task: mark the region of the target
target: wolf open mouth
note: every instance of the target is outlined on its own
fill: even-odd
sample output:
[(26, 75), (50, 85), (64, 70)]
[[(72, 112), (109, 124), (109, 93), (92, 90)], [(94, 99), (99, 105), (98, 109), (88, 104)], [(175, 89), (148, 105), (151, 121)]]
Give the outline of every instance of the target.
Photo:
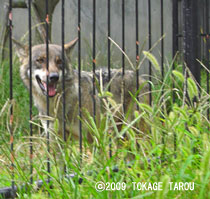
[[(48, 86), (48, 96), (50, 97), (54, 97), (56, 94), (56, 90), (57, 92), (56, 87), (57, 84), (55, 83), (50, 83), (49, 81)], [(43, 81), (38, 77), (40, 76), (36, 76), (36, 79), (40, 87), (44, 94), (45, 95), (47, 95), (47, 83)]]

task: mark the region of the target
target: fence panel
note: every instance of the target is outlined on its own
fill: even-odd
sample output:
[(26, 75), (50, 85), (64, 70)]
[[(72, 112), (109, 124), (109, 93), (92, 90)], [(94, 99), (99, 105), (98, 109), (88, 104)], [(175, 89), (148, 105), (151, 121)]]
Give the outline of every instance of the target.
[[(182, 1), (175, 0), (170, 4), (172, 11), (171, 29), (172, 35), (167, 35), (170, 39), (172, 48), (171, 53), (173, 57), (180, 55), (181, 58), (183, 56), (185, 61), (198, 83), (200, 83), (200, 66), (196, 59), (203, 57), (206, 61), (207, 68), (210, 69), (209, 62), (209, 0), (205, 0), (200, 8), (199, 1), (182, 0)], [(154, 2), (150, 0), (146, 1), (142, 0), (133, 0), (134, 10), (133, 16), (135, 20), (133, 24), (134, 36), (133, 47), (135, 51), (134, 55), (135, 59), (135, 64), (136, 92), (139, 88), (139, 82), (140, 70), (138, 66), (141, 60), (140, 47), (144, 42), (141, 40), (143, 32), (140, 27), (142, 27), (140, 17), (142, 9), (146, 10), (147, 14), (145, 18), (147, 22), (145, 29), (147, 33), (144, 37), (147, 38), (147, 50), (152, 52), (154, 43), (153, 37), (157, 35), (153, 24), (155, 19), (153, 11)], [(0, 189), (0, 192), (5, 198), (10, 197), (15, 198), (15, 194), (17, 190), (14, 179), (15, 166), (14, 155), (13, 114), (13, 53), (12, 49), (13, 25), (13, 1), (9, 0), (9, 13), (8, 17), (9, 35), (10, 85), (10, 95), (9, 97), (11, 102), (9, 131), (10, 135), (11, 169), (12, 175), (11, 184), (11, 188), (6, 188)], [(83, 21), (83, 1), (78, 0), (76, 4), (77, 10), (77, 22), (75, 26), (77, 26), (78, 44), (77, 54), (78, 76), (78, 102), (79, 106), (78, 110), (79, 124), (79, 145), (81, 157), (80, 163), (82, 163), (83, 143), (83, 128), (81, 119), (83, 119), (82, 110), (83, 106), (82, 101), (82, 91), (81, 86), (82, 82), (82, 72), (83, 50), (82, 46), (83, 42)], [(34, 151), (33, 142), (33, 126), (31, 122), (33, 114), (32, 109), (32, 45), (32, 18), (31, 11), (32, 1), (28, 0), (27, 6), (23, 6), (28, 8), (28, 29), (29, 75), (30, 79), (29, 88), (29, 119), (30, 143), (29, 147), (30, 167), (30, 183), (34, 184), (33, 173), (34, 175), (33, 158)], [(93, 117), (96, 121), (97, 110), (96, 99), (97, 95), (96, 86), (96, 70), (101, 67), (97, 60), (97, 52), (99, 51), (97, 47), (97, 18), (97, 0), (91, 0), (92, 12), (91, 14), (92, 28), (91, 64), (93, 97)], [(62, 135), (64, 141), (67, 142), (66, 125), (66, 104), (72, 102), (67, 102), (66, 98), (65, 71), (65, 47), (66, 33), (65, 5), (69, 1), (61, 0), (61, 29), (62, 71)], [(122, 38), (119, 45), (124, 53), (121, 53), (120, 67), (122, 71), (122, 86), (124, 92), (125, 86), (124, 78), (126, 71), (126, 63), (127, 43), (126, 14), (128, 7), (128, 2), (124, 0), (118, 1), (118, 5), (121, 6), (121, 17), (118, 19), (121, 23), (121, 32), (117, 34)], [(106, 59), (108, 75), (108, 80), (111, 81), (111, 69), (113, 66), (111, 37), (116, 34), (113, 30), (112, 17), (112, 5), (117, 3), (115, 1), (108, 0), (105, 2), (106, 8), (106, 25), (105, 29), (106, 45), (107, 58)], [(157, 37), (162, 38), (158, 44), (158, 50), (160, 54), (161, 78), (163, 83), (166, 71), (165, 65), (165, 58), (167, 50), (165, 37), (166, 29), (166, 18), (164, 15), (166, 8), (166, 4), (164, 0), (160, 0), (158, 9), (159, 15), (159, 19), (160, 33)], [(49, 24), (49, 1), (45, 0), (45, 12), (46, 18), (45, 22), (46, 36), (45, 40), (46, 52), (46, 69), (49, 73), (50, 52), (49, 45), (50, 45)], [(47, 88), (46, 103), (47, 101), (46, 110), (47, 116), (50, 116), (49, 81), (49, 75), (48, 73), (46, 82)], [(50, 155), (51, 152), (51, 142), (49, 126), (49, 120), (47, 120), (46, 131), (47, 150)], [(149, 81), (153, 82), (153, 72), (151, 62), (147, 62), (145, 66), (148, 72), (147, 76)], [(152, 84), (149, 84), (149, 105), (153, 104)], [(198, 7), (204, 11), (203, 19), (199, 20), (199, 14), (196, 10)], [(51, 170), (50, 158), (48, 154), (47, 161), (47, 172), (50, 174)], [(176, 158), (177, 144), (177, 137), (174, 133), (174, 152)], [(109, 143), (109, 156), (112, 157), (112, 141), (110, 138)], [(206, 82), (207, 88), (207, 93), (209, 93), (209, 73), (207, 73), (207, 78)], [(125, 97), (123, 91), (123, 110), (125, 110)], [(198, 32), (202, 25), (205, 32)], [(67, 173), (67, 166), (64, 164), (64, 172)], [(206, 115), (209, 120), (209, 108)], [(163, 145), (165, 142), (163, 133), (162, 140)], [(48, 175), (47, 182), (50, 182), (50, 175)], [(112, 91), (111, 84), (107, 90)], [(140, 8), (140, 5), (147, 5), (143, 8)], [(173, 93), (173, 102), (175, 102), (175, 97)], [(173, 69), (176, 67), (174, 63)], [(20, 6), (23, 7), (22, 2)], [(202, 52), (199, 52), (200, 48)]]

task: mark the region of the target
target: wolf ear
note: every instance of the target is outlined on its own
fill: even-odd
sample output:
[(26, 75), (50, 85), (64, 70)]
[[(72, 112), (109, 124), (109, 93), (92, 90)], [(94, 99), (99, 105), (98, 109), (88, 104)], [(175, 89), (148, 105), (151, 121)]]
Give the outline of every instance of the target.
[(75, 39), (68, 43), (64, 45), (65, 50), (67, 55), (69, 55), (73, 49), (76, 44), (78, 40), (78, 38), (75, 38)]
[(17, 54), (21, 62), (22, 62), (22, 60), (28, 56), (28, 46), (22, 44), (13, 38), (12, 39), (15, 45), (16, 50), (16, 54)]

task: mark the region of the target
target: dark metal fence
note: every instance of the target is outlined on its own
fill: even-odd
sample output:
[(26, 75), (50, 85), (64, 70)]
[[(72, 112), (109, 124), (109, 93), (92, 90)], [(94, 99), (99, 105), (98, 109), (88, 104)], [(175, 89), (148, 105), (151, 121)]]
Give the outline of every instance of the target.
[[(209, 63), (209, 0), (200, 1), (186, 0), (173, 0), (171, 5), (172, 7), (172, 28), (173, 28), (171, 37), (172, 45), (172, 56), (183, 55), (185, 63), (190, 69), (196, 80), (200, 83), (200, 66), (196, 59), (201, 59), (205, 60), (206, 65), (210, 70)], [(78, 81), (79, 117), (82, 118), (82, 100), (81, 85), (81, 41), (81, 34), (82, 30), (81, 23), (81, 10), (82, 4), (81, 0), (78, 0)], [(14, 139), (13, 132), (13, 108), (11, 105), (10, 114), (10, 133), (11, 155), (11, 163), (12, 181), (11, 188), (0, 189), (0, 193), (5, 197), (10, 197), (14, 198), (17, 190), (14, 180), (14, 154), (13, 143)], [(93, 96), (96, 96), (95, 75), (97, 62), (96, 64), (96, 22), (97, 18), (96, 13), (96, 5), (97, 1), (93, 0), (92, 3), (93, 11), (92, 20), (92, 69), (93, 77), (92, 81), (93, 87)], [(30, 96), (29, 120), (32, 120), (32, 51), (31, 53), (32, 43), (31, 6), (32, 1), (29, 0), (25, 6), (28, 10), (29, 38), (28, 37), (29, 51), (30, 90), (29, 88)], [(112, 36), (111, 23), (112, 19), (110, 9), (111, 11), (112, 2), (111, 0), (107, 0), (107, 17), (107, 31), (107, 58), (108, 78), (111, 79), (111, 43), (110, 39)], [(9, 2), (9, 23), (10, 75), (10, 100), (13, 101), (13, 64), (12, 59), (13, 55), (12, 46), (12, 9), (14, 2), (11, 0)], [(139, 53), (139, 35), (141, 34), (141, 30), (139, 30), (139, 2), (145, 0), (133, 0), (135, 7), (135, 20), (134, 24), (136, 41), (134, 41), (134, 48), (136, 48), (136, 65), (138, 65), (140, 57)], [(62, 55), (62, 62), (63, 68), (62, 72), (63, 76), (62, 89), (65, 90), (65, 73), (64, 69), (65, 64), (64, 50), (65, 34), (65, 0), (61, 0), (61, 17), (62, 21), (61, 25), (62, 39), (61, 37)], [(148, 18), (148, 27), (144, 27), (148, 29), (148, 50), (150, 50), (152, 46), (152, 37), (155, 33), (152, 29), (152, 25), (151, 0), (147, 0)], [(126, 52), (125, 35), (125, 25), (126, 1), (123, 0), (119, 1), (119, 5), (121, 5), (122, 19), (122, 41), (121, 46), (123, 51)], [(48, 28), (49, 22), (48, 7), (49, 1), (45, 0), (46, 4), (45, 8), (46, 18), (45, 24), (46, 32), (46, 48), (47, 70), (49, 66), (49, 47)], [(33, 134), (32, 125), (30, 122), (29, 126), (30, 132), (30, 170), (31, 174), (30, 183), (34, 183), (33, 176), (33, 143), (32, 138)], [(160, 20), (161, 34), (158, 36), (162, 38), (165, 32), (164, 21), (167, 20), (164, 16), (164, 0), (160, 0)], [(164, 46), (164, 39), (162, 39), (160, 44), (161, 60), (161, 75), (163, 80), (165, 71), (164, 64), (165, 51)], [(63, 138), (65, 142), (67, 139), (66, 135), (65, 106), (66, 102), (65, 97), (65, 92), (63, 92)], [(82, 133), (82, 124), (80, 120), (79, 124), (80, 136), (79, 140), (80, 144), (80, 152), (82, 153), (83, 138)], [(122, 76), (125, 76), (125, 56), (122, 52)], [(47, 133), (47, 149), (50, 154), (50, 135), (48, 130)], [(152, 67), (150, 62), (148, 62), (149, 74), (149, 80), (152, 81)], [(139, 77), (139, 70), (136, 68), (136, 91), (139, 87), (138, 79)], [(95, 119), (96, 113), (96, 104), (95, 97), (93, 97), (93, 113)], [(50, 161), (48, 157), (47, 166), (47, 173), (51, 172)], [(49, 98), (47, 94), (46, 100), (47, 102), (47, 115), (49, 115)], [(209, 94), (209, 75), (207, 72), (207, 91)], [(174, 134), (174, 149), (176, 153), (176, 137)], [(152, 104), (152, 92), (149, 93), (150, 104)], [(112, 155), (112, 147), (110, 141), (110, 158)], [(47, 121), (47, 127), (49, 127), (49, 121)], [(49, 80), (47, 76), (47, 86)], [(152, 89), (151, 84), (148, 89)], [(111, 91), (111, 86), (109, 86), (109, 91)], [(209, 120), (209, 110), (207, 116)], [(199, 31), (203, 28), (203, 32)], [(201, 13), (204, 13), (201, 18)], [(64, 169), (66, 172), (66, 165)]]

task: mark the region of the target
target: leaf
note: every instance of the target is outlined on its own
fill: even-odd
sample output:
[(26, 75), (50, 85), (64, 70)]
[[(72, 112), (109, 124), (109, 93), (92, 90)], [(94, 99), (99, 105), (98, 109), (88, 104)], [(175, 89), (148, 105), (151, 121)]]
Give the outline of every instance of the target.
[(176, 70), (173, 70), (172, 72), (174, 76), (180, 80), (180, 81), (184, 83), (184, 79), (185, 79), (183, 74), (180, 72)]
[(149, 112), (147, 113), (152, 113), (153, 111), (152, 107), (150, 105), (143, 103), (138, 103), (139, 108), (141, 108), (143, 110)]
[(140, 114), (139, 111), (134, 111), (134, 115), (136, 119)]
[(187, 81), (188, 85), (187, 83), (188, 87), (188, 92), (190, 99), (193, 99), (193, 97), (198, 96), (198, 89), (195, 82), (190, 78), (188, 78)]
[(210, 163), (210, 150), (208, 150), (205, 154), (201, 164), (201, 167), (203, 176), (204, 178), (206, 174), (207, 176), (208, 171), (209, 173)]
[(149, 196), (153, 194), (155, 192), (148, 192), (141, 194), (131, 198), (132, 199), (139, 199), (146, 198), (146, 196)]
[(159, 190), (157, 193), (156, 199), (161, 199), (165, 198), (167, 193), (169, 189), (168, 186), (169, 186), (170, 178), (168, 175), (166, 175), (162, 177), (160, 181), (162, 182), (162, 190)]
[(182, 108), (175, 106), (173, 108), (174, 111), (181, 114), (184, 118), (186, 121), (188, 118), (188, 116), (186, 110), (185, 110)]
[(108, 91), (104, 91), (106, 92), (99, 93), (98, 95), (100, 98), (109, 97), (113, 97), (113, 94), (110, 92)]
[(143, 51), (143, 53), (145, 56), (152, 64), (155, 68), (156, 70), (160, 71), (160, 67), (158, 62), (154, 55), (147, 51)]
[(54, 131), (57, 132), (59, 131), (59, 123), (58, 119), (55, 119), (54, 124)]
[(118, 136), (119, 138), (123, 136), (121, 135), (124, 135), (129, 129), (133, 127), (134, 124), (140, 120), (140, 119), (144, 114), (145, 113), (140, 113), (142, 114), (139, 114), (137, 118), (136, 118), (131, 122), (127, 125), (126, 124), (125, 128), (123, 128), (120, 132)]
[(103, 94), (107, 97), (113, 97), (113, 94), (111, 92), (107, 91)]
[(173, 120), (176, 119), (176, 115), (172, 110), (169, 114), (169, 118), (171, 121), (175, 121)]
[(180, 169), (179, 174), (179, 178), (183, 178), (184, 175), (186, 170), (189, 166), (190, 165), (191, 165), (193, 161), (193, 157), (195, 156), (191, 155), (190, 156), (189, 155), (184, 163), (183, 161), (182, 167)]
[(189, 131), (195, 136), (199, 136), (200, 133), (199, 132), (194, 126), (190, 126), (189, 128), (188, 126)]

